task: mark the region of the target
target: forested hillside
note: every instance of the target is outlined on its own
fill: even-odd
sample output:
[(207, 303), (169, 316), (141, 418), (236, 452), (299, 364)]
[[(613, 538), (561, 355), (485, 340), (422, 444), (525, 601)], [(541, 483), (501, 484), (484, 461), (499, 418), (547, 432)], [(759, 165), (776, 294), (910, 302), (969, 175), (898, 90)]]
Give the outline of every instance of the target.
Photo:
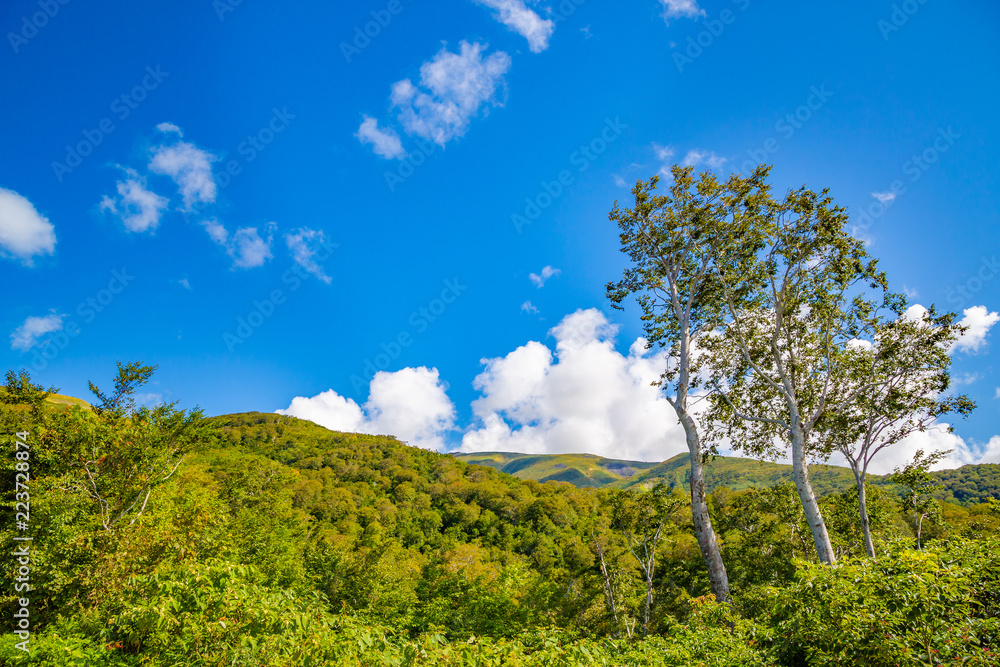
[[(610, 459), (583, 454), (531, 455), (502, 452), (456, 453), (455, 457), (468, 463), (489, 466), (523, 479), (546, 481), (565, 481), (581, 487), (631, 488), (637, 485), (649, 487), (662, 480), (670, 489), (686, 487), (689, 479), (688, 454), (679, 454), (661, 463), (655, 463)], [(717, 456), (709, 459), (705, 466), (705, 489), (710, 492), (722, 486), (732, 490), (769, 487), (793, 481), (792, 466), (744, 458)], [(1000, 499), (1000, 464), (980, 464), (933, 472), (932, 476), (942, 487), (933, 493), (937, 499), (964, 505), (986, 502), (989, 498)], [(844, 492), (856, 484), (852, 473), (847, 467), (817, 464), (809, 466), (811, 483), (818, 495)], [(868, 483), (887, 487), (897, 494), (903, 492), (888, 476), (871, 475)]]
[[(9, 400), (0, 406), (4, 450), (30, 453), (4, 462), (6, 488), (14, 490), (15, 460), (31, 467), (31, 664), (53, 665), (735, 665), (800, 664), (806, 655), (848, 656), (873, 663), (926, 650), (926, 627), (933, 627), (933, 650), (985, 666), (1000, 637), (996, 616), (1000, 562), (996, 505), (947, 506), (923, 525), (927, 550), (913, 551), (913, 523), (891, 495), (871, 488), (872, 520), (882, 558), (864, 559), (852, 493), (828, 494), (822, 502), (842, 564), (835, 570), (816, 564), (801, 509), (791, 485), (742, 489), (718, 487), (709, 499), (733, 583), (733, 605), (713, 602), (692, 530), (687, 495), (660, 485), (649, 490), (580, 488), (564, 482), (541, 483), (402, 444), (393, 438), (334, 432), (295, 418), (257, 412), (206, 418), (165, 406), (150, 410), (106, 400), (92, 409)], [(1, 664), (29, 664), (9, 633), (0, 645)], [(637, 540), (653, 546), (657, 560), (648, 577), (633, 551)], [(11, 543), (14, 494), (7, 492), (2, 537)], [(2, 602), (8, 619), (20, 603), (8, 587)], [(837, 609), (844, 604), (860, 619), (845, 618)]]

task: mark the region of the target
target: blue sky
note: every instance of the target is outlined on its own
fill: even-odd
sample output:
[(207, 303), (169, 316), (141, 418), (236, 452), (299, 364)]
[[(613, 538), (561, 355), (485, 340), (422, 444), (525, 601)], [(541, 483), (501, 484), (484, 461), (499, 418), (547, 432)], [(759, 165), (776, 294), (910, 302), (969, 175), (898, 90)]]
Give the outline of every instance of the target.
[(774, 187), (829, 187), (888, 271), (894, 287), (967, 317), (975, 335), (955, 357), (955, 374), (981, 408), (941, 444), (960, 448), (955, 462), (1000, 459), (1000, 352), (991, 332), (1000, 303), (998, 83), (1000, 6), (986, 1), (787, 3), (732, 1), (469, 0), (283, 4), (233, 0), (157, 3), (14, 0), (0, 7), (0, 70), (8, 93), (0, 111), (0, 275), (5, 295), (1, 324), (11, 336), (0, 352), (4, 368), (26, 366), (38, 380), (85, 398), (87, 379), (109, 384), (116, 360), (140, 359), (160, 366), (147, 398), (200, 404), (209, 413), (285, 409), (336, 427), (389, 431), (423, 446), (598, 452), (658, 460), (681, 450), (664, 403), (645, 386), (658, 361), (633, 345), (640, 331), (635, 313), (610, 310), (603, 289), (623, 268), (615, 226), (606, 219), (614, 200), (628, 201), (630, 184), (678, 161), (725, 173), (762, 161), (773, 163)]

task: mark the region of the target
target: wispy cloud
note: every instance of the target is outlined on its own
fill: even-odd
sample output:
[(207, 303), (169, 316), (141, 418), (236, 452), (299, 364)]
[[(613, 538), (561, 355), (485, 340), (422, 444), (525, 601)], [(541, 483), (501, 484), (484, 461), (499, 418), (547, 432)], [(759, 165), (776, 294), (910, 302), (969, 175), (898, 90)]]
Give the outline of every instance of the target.
[(724, 164), (728, 161), (728, 158), (719, 156), (713, 151), (707, 151), (700, 149), (691, 149), (685, 156), (681, 163), (684, 166), (690, 166), (697, 167), (702, 165), (706, 165), (712, 169), (721, 169)]
[(537, 314), (541, 311), (529, 300), (522, 304), (520, 309), (524, 312), (530, 314)]
[(697, 0), (659, 0), (663, 8), (663, 18), (669, 24), (670, 20), (677, 18), (683, 18), (694, 19), (700, 16), (706, 16), (706, 12), (699, 7)]
[[(192, 143), (178, 140), (177, 143), (157, 145), (151, 151), (150, 172), (169, 176), (177, 185), (187, 211), (197, 202), (208, 204), (215, 201), (217, 190), (211, 167), (212, 162), (217, 161), (219, 157), (198, 147)], [(158, 127), (169, 126), (179, 133), (180, 129), (169, 123), (161, 123)]]
[(118, 197), (104, 196), (100, 204), (100, 210), (118, 217), (128, 231), (140, 233), (157, 230), (163, 213), (169, 205), (169, 200), (148, 189), (146, 179), (134, 170), (124, 168), (125, 178), (117, 182)]
[(202, 221), (202, 224), (213, 241), (224, 248), (229, 256), (233, 259), (233, 268), (249, 269), (261, 266), (272, 258), (271, 247), (275, 226), (273, 222), (268, 224), (266, 239), (261, 236), (256, 227), (247, 227), (239, 228), (231, 235), (222, 223), (213, 217)]
[(379, 127), (378, 121), (374, 118), (364, 114), (362, 123), (355, 135), (363, 145), (370, 144), (374, 153), (379, 156), (388, 159), (400, 159), (406, 157), (407, 153), (403, 148), (398, 134), (390, 128), (383, 129)]
[(498, 95), (505, 82), (504, 77), (512, 62), (506, 53), (498, 51), (484, 58), (485, 44), (461, 41), (459, 53), (453, 53), (444, 48), (431, 60), (421, 65), (419, 86), (408, 79), (401, 80), (392, 86), (391, 97), (392, 106), (400, 110), (398, 118), (406, 132), (432, 141), (443, 146), (452, 139), (463, 136), (468, 129), (469, 121), (490, 106), (503, 104)]
[(286, 244), (295, 262), (303, 268), (326, 284), (330, 284), (332, 280), (325, 272), (323, 268), (314, 259), (318, 247), (326, 244), (323, 231), (301, 228), (294, 232), (285, 235)]
[(509, 28), (527, 39), (531, 52), (538, 53), (545, 50), (549, 44), (549, 40), (555, 29), (555, 23), (549, 19), (543, 19), (535, 12), (527, 7), (523, 0), (474, 0), (478, 4), (494, 9), (495, 18)]
[(883, 192), (875, 192), (871, 193), (871, 196), (881, 203), (885, 204), (893, 201), (897, 197), (897, 193), (890, 191)]
[(58, 331), (63, 328), (63, 315), (53, 312), (48, 315), (40, 317), (33, 316), (27, 317), (23, 323), (11, 333), (11, 349), (23, 352), (33, 348), (41, 336)]
[(541, 270), (540, 274), (530, 273), (529, 278), (533, 284), (535, 284), (537, 288), (542, 288), (547, 280), (552, 277), (561, 275), (561, 270), (548, 265), (547, 265)]

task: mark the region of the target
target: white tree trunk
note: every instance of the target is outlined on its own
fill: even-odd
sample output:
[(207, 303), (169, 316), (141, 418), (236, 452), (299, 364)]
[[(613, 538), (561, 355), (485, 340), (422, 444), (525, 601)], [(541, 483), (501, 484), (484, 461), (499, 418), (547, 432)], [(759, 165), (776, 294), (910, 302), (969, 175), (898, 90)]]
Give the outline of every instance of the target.
[(836, 563), (836, 556), (824, 521), (819, 506), (808, 477), (804, 436), (801, 426), (793, 423), (797, 421), (797, 416), (793, 412), (792, 443), (792, 462), (795, 485), (809, 526), (813, 537), (819, 560), (825, 564), (830, 565)]

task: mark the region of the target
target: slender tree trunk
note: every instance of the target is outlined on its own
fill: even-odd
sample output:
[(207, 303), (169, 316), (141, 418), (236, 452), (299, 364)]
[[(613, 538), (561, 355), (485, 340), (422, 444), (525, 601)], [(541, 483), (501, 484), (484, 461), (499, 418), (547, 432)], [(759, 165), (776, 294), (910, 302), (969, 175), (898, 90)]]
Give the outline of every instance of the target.
[[(795, 485), (809, 526), (812, 534), (819, 559), (824, 564), (831, 565), (836, 562), (836, 556), (823, 518), (816, 498), (810, 483), (808, 476), (804, 438), (801, 427), (794, 427), (792, 434), (792, 462)], [(793, 412), (792, 419), (797, 421), (797, 416)]]
[(866, 551), (871, 558), (876, 558), (875, 550), (871, 533), (869, 516), (867, 510), (867, 502), (865, 484), (865, 473), (855, 467), (854, 472), (858, 488), (859, 498), (859, 512), (862, 531), (864, 538)]
[(604, 578), (606, 595), (606, 599), (614, 620), (616, 629), (616, 637), (619, 623), (618, 620), (617, 608), (614, 597), (613, 583), (612, 578), (604, 557), (604, 551), (592, 530), (591, 532), (594, 543), (600, 559), (600, 566), (602, 574)]
[(691, 508), (694, 528), (701, 552), (707, 568), (711, 589), (717, 600), (724, 602), (729, 602), (730, 592), (727, 572), (724, 564), (708, 510), (704, 485), (704, 475), (700, 440), (694, 420), (685, 412), (680, 412), (678, 416), (685, 431), (690, 457), (690, 478)]

